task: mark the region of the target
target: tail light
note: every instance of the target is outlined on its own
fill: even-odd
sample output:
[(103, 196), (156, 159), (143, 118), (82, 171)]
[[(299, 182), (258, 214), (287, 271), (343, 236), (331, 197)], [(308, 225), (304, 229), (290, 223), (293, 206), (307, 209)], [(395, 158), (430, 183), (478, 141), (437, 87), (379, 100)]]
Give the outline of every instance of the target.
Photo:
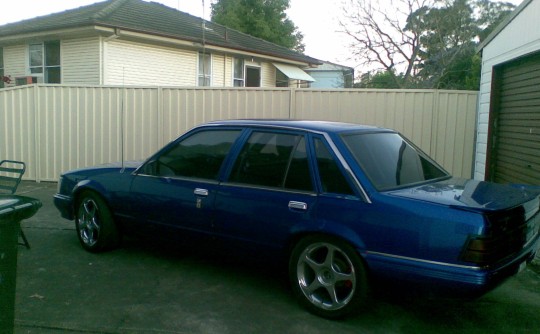
[(475, 264), (479, 266), (487, 266), (496, 263), (521, 251), (532, 237), (531, 230), (535, 228), (537, 219), (533, 218), (527, 221), (524, 207), (520, 207), (502, 212), (488, 215), (486, 217), (487, 226), (485, 235), (471, 235), (466, 242), (461, 254), (460, 259), (462, 261)]

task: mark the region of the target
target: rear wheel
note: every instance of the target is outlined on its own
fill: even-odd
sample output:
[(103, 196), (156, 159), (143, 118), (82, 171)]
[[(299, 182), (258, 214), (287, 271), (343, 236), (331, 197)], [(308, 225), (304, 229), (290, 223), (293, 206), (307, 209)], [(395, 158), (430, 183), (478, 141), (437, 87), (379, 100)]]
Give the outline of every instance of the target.
[(116, 248), (120, 242), (120, 235), (116, 225), (114, 222), (110, 211), (103, 199), (95, 193), (90, 191), (86, 191), (81, 194), (77, 207), (77, 215), (75, 220), (77, 233), (80, 242), (83, 248), (91, 252), (99, 252)]
[(334, 319), (339, 318), (359, 309), (367, 298), (367, 277), (365, 267), (354, 249), (348, 244), (336, 238), (319, 236), (312, 236), (303, 239), (296, 245), (291, 255), (289, 265), (289, 274), (293, 290), (300, 303), (311, 312), (322, 317)]

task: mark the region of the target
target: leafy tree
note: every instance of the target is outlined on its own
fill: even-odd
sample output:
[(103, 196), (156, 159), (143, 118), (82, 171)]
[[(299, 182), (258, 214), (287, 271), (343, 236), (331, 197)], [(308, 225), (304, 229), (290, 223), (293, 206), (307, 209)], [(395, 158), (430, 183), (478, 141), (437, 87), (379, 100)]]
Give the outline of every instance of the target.
[(473, 9), (468, 0), (455, 0), (446, 2), (443, 6), (423, 10), (413, 13), (411, 17), (417, 22), (416, 28), (421, 31), (420, 43), (421, 47), (420, 56), (422, 60), (418, 66), (418, 76), (421, 80), (423, 86), (434, 88), (462, 88), (462, 79), (467, 76), (470, 66), (471, 60), (475, 53), (476, 45), (474, 41), (480, 30), (473, 15)]
[(364, 88), (387, 89), (395, 89), (402, 88), (397, 85), (396, 80), (401, 81), (404, 79), (398, 74), (392, 73), (388, 71), (379, 71), (374, 73), (368, 72), (361, 74), (360, 81), (354, 84), (354, 88)]
[(393, 80), (388, 87), (414, 88), (478, 89), (480, 80), (480, 59), (476, 51), (479, 42), (489, 34), (506, 16), (515, 7), (508, 3), (496, 4), (488, 0), (389, 0), (391, 10), (386, 6), (381, 8), (376, 0), (346, 0), (347, 6), (341, 25), (345, 33), (351, 36), (353, 52), (363, 65), (383, 73)]
[(481, 30), (479, 34), (480, 41), (483, 41), (516, 7), (513, 4), (508, 2), (493, 2), (489, 0), (476, 0), (475, 7), (479, 11), (477, 22)]
[(290, 0), (218, 0), (211, 5), (211, 21), (276, 44), (296, 51), (303, 52), (305, 47), (302, 41), (303, 36), (295, 25), (286, 15), (285, 10), (289, 8), (290, 4)]

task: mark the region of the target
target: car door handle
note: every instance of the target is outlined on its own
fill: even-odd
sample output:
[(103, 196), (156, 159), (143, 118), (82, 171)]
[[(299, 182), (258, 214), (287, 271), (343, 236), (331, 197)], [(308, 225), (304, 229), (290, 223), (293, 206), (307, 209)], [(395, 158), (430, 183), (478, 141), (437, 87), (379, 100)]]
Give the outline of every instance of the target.
[(198, 196), (203, 196), (205, 197), (209, 195), (209, 193), (207, 189), (197, 188), (194, 190), (194, 194)]
[(295, 201), (290, 201), (288, 205), (288, 206), (290, 209), (299, 210), (307, 210), (307, 203)]

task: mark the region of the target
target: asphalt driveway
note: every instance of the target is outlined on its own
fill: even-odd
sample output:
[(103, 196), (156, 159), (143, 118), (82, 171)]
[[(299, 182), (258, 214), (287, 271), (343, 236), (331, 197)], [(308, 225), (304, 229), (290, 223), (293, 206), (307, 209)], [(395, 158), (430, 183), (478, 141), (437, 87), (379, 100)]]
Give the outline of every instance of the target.
[(52, 202), (52, 197), (56, 189), (56, 183), (37, 183), (25, 181), (20, 185), (18, 193), (37, 198), (44, 203), (37, 215), (21, 223), (32, 248), (19, 247), (15, 317), (15, 333), (282, 333), (484, 333), (537, 333), (540, 329), (540, 264), (539, 260), (502, 286), (481, 298), (471, 301), (422, 298), (395, 292), (376, 291), (372, 305), (357, 316), (341, 321), (329, 321), (310, 315), (297, 305), (287, 285), (285, 273), (280, 266), (250, 256), (232, 255), (221, 250), (213, 251), (205, 247), (180, 246), (155, 242), (148, 244), (135, 239), (127, 240), (121, 249), (97, 255), (86, 252), (79, 246), (73, 223), (60, 217)]

